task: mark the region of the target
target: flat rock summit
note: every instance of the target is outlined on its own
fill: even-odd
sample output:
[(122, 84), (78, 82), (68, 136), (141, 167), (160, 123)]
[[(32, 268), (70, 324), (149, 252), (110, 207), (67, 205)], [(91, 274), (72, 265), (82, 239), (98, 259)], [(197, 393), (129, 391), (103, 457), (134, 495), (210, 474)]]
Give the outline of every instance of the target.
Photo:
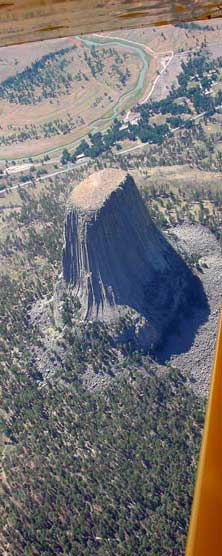
[(69, 197), (66, 215), (62, 264), (63, 272), (63, 283), (67, 293), (78, 300), (79, 309), (78, 314), (82, 321), (94, 320), (112, 323), (122, 318), (128, 319), (128, 332), (129, 339), (136, 336), (140, 344), (147, 347), (158, 343), (177, 315), (194, 298), (197, 279), (171, 245), (153, 222), (132, 177), (119, 169), (106, 169), (92, 174), (75, 188)]

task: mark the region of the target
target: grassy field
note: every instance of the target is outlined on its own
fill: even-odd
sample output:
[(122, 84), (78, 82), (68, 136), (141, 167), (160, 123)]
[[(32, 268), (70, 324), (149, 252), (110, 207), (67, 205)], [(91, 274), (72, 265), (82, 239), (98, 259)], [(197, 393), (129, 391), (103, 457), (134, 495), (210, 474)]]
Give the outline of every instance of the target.
[[(60, 45), (60, 39), (56, 48), (71, 48), (61, 57), (62, 69), (58, 67), (58, 61), (53, 59), (45, 64), (43, 70), (43, 80), (50, 79), (46, 74), (50, 71), (61, 84), (60, 90), (55, 98), (49, 93), (48, 98), (41, 97), (41, 88), (37, 84), (33, 94), (31, 82), (26, 81), (34, 97), (28, 104), (24, 104), (14, 95), (13, 100), (3, 98), (0, 103), (0, 113), (1, 117), (0, 138), (2, 144), (0, 154), (1, 158), (15, 158), (30, 154), (41, 153), (54, 147), (72, 142), (88, 132), (90, 124), (95, 120), (107, 116), (114, 117), (113, 108), (118, 103), (121, 96), (126, 96), (126, 102), (121, 103), (118, 111), (122, 111), (129, 102), (128, 92), (134, 90), (143, 62), (136, 52), (122, 45), (118, 49), (118, 45), (97, 47), (93, 54), (91, 50), (76, 39), (70, 39), (69, 46)], [(15, 53), (12, 48), (12, 61), (4, 62), (0, 68), (3, 68), (1, 76), (4, 80), (6, 63), (10, 65), (11, 75), (15, 74)], [(62, 86), (63, 78), (70, 75), (70, 87), (66, 90)], [(17, 64), (21, 78), (21, 84), (24, 79), (22, 64)], [(51, 40), (48, 44), (48, 53), (54, 51), (50, 49)], [(28, 65), (33, 59), (28, 60), (28, 56), (24, 56)], [(30, 136), (23, 138), (24, 132)], [(46, 86), (50, 86), (47, 81)]]

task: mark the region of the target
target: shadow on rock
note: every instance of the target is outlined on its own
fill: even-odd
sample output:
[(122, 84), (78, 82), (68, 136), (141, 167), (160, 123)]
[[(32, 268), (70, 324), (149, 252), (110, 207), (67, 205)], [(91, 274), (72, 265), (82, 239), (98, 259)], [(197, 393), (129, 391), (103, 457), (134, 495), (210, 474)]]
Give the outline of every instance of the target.
[(186, 298), (186, 303), (183, 303), (178, 310), (177, 317), (173, 320), (165, 331), (161, 344), (159, 344), (153, 353), (159, 364), (164, 364), (173, 356), (189, 351), (194, 342), (198, 329), (209, 319), (210, 309), (208, 300), (201, 281), (197, 276), (192, 276), (192, 284), (189, 285), (189, 291)]

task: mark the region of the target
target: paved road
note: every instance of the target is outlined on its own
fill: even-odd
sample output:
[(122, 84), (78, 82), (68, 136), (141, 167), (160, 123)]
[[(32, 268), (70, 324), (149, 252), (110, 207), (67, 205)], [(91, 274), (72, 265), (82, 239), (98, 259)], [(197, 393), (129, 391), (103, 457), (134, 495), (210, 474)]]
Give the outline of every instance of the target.
[(85, 164), (89, 161), (82, 161), (78, 162), (78, 160), (73, 166), (69, 166), (61, 170), (58, 170), (49, 174), (45, 174), (42, 176), (33, 180), (31, 180), (24, 182), (18, 184), (18, 185), (7, 188), (1, 190), (0, 193), (10, 193), (10, 192), (19, 188), (23, 188), (31, 184), (42, 181), (45, 181), (50, 178), (60, 174), (67, 173), (74, 170), (76, 166), (80, 166)]
[[(73, 170), (76, 166), (80, 166), (85, 164), (89, 161), (76, 161), (75, 165), (67, 167), (61, 170), (56, 171), (49, 174), (46, 174), (40, 177), (35, 179), (35, 182), (44, 181), (49, 178), (60, 174), (67, 173)], [(142, 149), (148, 145), (150, 145), (150, 142), (146, 142), (129, 148), (122, 151), (115, 152), (115, 157), (121, 156), (123, 155), (139, 149)], [(23, 189), (27, 185), (31, 184), (34, 182), (31, 180), (23, 183), (19, 183), (18, 185), (8, 188), (3, 189), (0, 193), (9, 193), (13, 190), (15, 190), (22, 187)], [(201, 118), (209, 112), (205, 111), (189, 119), (192, 121), (195, 121)], [(173, 134), (183, 128), (183, 125), (172, 130)], [(219, 108), (219, 105), (214, 108)]]

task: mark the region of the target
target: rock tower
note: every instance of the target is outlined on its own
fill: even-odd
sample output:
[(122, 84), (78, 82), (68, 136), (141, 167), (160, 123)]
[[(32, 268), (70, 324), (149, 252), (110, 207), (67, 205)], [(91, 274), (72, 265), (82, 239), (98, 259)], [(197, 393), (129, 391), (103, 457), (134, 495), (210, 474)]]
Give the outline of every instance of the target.
[(192, 284), (192, 274), (181, 258), (154, 224), (145, 206), (133, 179), (129, 174), (117, 169), (105, 169), (91, 175), (77, 186), (71, 194), (68, 202), (65, 226), (65, 237), (63, 253), (63, 281), (68, 289), (80, 302), (80, 319), (85, 320), (98, 320), (108, 322), (116, 321), (123, 315), (130, 314), (143, 336), (145, 331), (145, 341), (151, 344), (158, 342), (164, 329), (170, 324), (182, 303), (186, 303), (186, 299)]

